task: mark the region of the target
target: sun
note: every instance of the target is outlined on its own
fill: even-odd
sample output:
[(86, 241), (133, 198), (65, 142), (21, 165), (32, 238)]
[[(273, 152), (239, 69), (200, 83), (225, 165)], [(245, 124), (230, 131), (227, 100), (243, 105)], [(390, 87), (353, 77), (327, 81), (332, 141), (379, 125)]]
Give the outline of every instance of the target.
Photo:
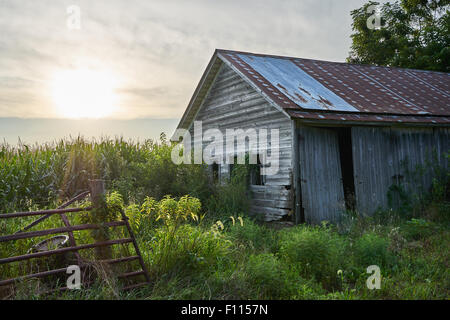
[(54, 102), (58, 110), (59, 115), (65, 118), (102, 118), (111, 115), (115, 110), (117, 106), (117, 97), (115, 93), (116, 83), (115, 78), (108, 72), (85, 69), (78, 69), (74, 70), (65, 70), (57, 72), (54, 76), (52, 83), (52, 94)]

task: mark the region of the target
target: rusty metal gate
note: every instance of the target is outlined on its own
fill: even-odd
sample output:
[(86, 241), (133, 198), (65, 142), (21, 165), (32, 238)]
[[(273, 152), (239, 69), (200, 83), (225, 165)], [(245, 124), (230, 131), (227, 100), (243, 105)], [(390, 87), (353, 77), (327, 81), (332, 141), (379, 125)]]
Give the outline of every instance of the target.
[[(66, 213), (79, 213), (92, 211), (93, 206), (85, 208), (67, 208), (72, 204), (85, 198), (90, 194), (93, 202), (95, 197), (91, 191), (85, 191), (56, 209), (50, 210), (23, 212), (0, 214), (0, 219), (8, 219), (35, 216), (40, 216), (39, 218), (21, 230), (13, 234), (0, 236), (0, 243), (50, 235), (67, 234), (68, 238), (68, 246), (39, 252), (27, 252), (27, 254), (3, 258), (0, 258), (0, 265), (58, 255), (69, 253), (73, 253), (76, 262), (82, 271), (88, 270), (92, 271), (93, 263), (109, 267), (113, 265), (134, 261), (138, 261), (140, 265), (140, 270), (130, 271), (117, 275), (117, 279), (137, 279), (144, 276), (144, 281), (138, 281), (134, 283), (123, 286), (122, 290), (129, 290), (147, 285), (150, 281), (150, 279), (133, 232), (131, 228), (125, 212), (121, 209), (121, 219), (117, 221), (110, 221), (99, 224), (85, 224), (71, 225)], [(115, 228), (125, 225), (128, 237), (116, 239), (108, 239), (104, 241), (84, 244), (77, 244), (73, 232), (85, 230), (98, 230), (102, 228)], [(80, 252), (87, 249), (108, 248), (114, 245), (131, 243), (133, 245), (135, 254), (124, 255), (119, 258), (89, 261), (80, 256)], [(48, 277), (59, 274), (63, 274), (67, 272), (67, 267), (26, 274), (15, 278), (3, 279), (0, 274), (0, 289), (6, 289), (6, 292), (11, 292), (8, 297), (14, 295), (15, 284), (23, 280)], [(54, 215), (60, 215), (64, 227), (25, 232), (27, 230)], [(82, 287), (87, 287), (94, 282), (87, 272), (83, 272), (81, 281)], [(70, 289), (66, 286), (40, 292), (38, 294), (46, 294), (61, 291), (65, 291)]]

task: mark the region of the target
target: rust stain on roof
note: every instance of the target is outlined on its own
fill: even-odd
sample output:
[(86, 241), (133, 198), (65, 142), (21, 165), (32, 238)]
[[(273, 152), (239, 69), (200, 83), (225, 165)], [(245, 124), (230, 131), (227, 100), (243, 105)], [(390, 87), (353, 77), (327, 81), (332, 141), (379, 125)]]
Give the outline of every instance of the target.
[(295, 94), (299, 100), (303, 102), (307, 102), (307, 100), (300, 95), (301, 94), (296, 93)]
[(294, 101), (298, 99), (301, 102), (306, 103), (307, 101), (303, 96), (296, 92), (292, 93), (295, 95), (293, 97), (292, 95), (284, 86), (279, 83), (276, 86), (280, 88), (283, 93), (287, 96), (291, 98), (291, 100), (295, 100)]
[(333, 106), (332, 103), (325, 98), (324, 98), (321, 96), (319, 96), (319, 100), (317, 100), (328, 107), (324, 107), (326, 108), (329, 109), (331, 108), (328, 108)]
[(303, 91), (305, 93), (310, 96), (312, 95), (307, 91), (307, 90), (300, 86), (299, 87), (298, 86), (299, 90)]

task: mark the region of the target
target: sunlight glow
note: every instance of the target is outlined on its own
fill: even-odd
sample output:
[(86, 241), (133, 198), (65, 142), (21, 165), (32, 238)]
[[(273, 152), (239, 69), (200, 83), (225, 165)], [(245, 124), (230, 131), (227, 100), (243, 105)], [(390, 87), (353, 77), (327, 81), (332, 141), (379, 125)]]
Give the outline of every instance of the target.
[(117, 97), (114, 91), (117, 84), (114, 76), (106, 72), (83, 69), (78, 69), (74, 70), (64, 70), (55, 74), (52, 83), (52, 93), (54, 102), (58, 109), (59, 115), (65, 118), (101, 118), (111, 115), (117, 107)]

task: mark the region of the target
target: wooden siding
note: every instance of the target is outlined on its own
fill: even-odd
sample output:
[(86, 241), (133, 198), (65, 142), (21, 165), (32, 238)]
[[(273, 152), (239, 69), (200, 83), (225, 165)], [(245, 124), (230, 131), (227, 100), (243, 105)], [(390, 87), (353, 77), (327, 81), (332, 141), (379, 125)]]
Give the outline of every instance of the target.
[[(290, 189), (292, 170), (291, 156), (292, 152), (292, 131), (291, 120), (278, 110), (272, 106), (254, 89), (233, 70), (228, 65), (223, 64), (194, 121), (202, 121), (202, 131), (204, 132), (209, 129), (219, 129), (224, 135), (226, 129), (241, 129), (246, 130), (252, 128), (257, 130), (262, 129), (278, 129), (280, 141), (279, 170), (277, 174), (266, 176), (265, 186), (251, 186), (251, 190), (253, 199), (250, 211), (254, 214), (263, 214), (266, 221), (277, 220), (288, 214), (292, 211), (292, 198)], [(221, 180), (229, 176), (229, 165), (220, 166)], [(189, 129), (194, 139), (193, 125)], [(228, 153), (227, 157), (232, 156)]]
[[(417, 167), (425, 164), (430, 160), (434, 163), (447, 168), (448, 163), (443, 154), (449, 151), (450, 143), (450, 128), (392, 128), (370, 127), (352, 127), (352, 142), (357, 210), (363, 214), (371, 214), (378, 208), (388, 209), (388, 189), (394, 184), (401, 184), (407, 190), (410, 195), (421, 191), (422, 186), (425, 190), (430, 186), (433, 176), (429, 169), (417, 176), (413, 174)], [(432, 160), (434, 152), (437, 157), (436, 161)]]
[(314, 224), (324, 220), (332, 221), (336, 221), (345, 207), (339, 151), (338, 132), (328, 128), (319, 128), (302, 126), (298, 130), (299, 157), (300, 165), (301, 196), (306, 222)]

